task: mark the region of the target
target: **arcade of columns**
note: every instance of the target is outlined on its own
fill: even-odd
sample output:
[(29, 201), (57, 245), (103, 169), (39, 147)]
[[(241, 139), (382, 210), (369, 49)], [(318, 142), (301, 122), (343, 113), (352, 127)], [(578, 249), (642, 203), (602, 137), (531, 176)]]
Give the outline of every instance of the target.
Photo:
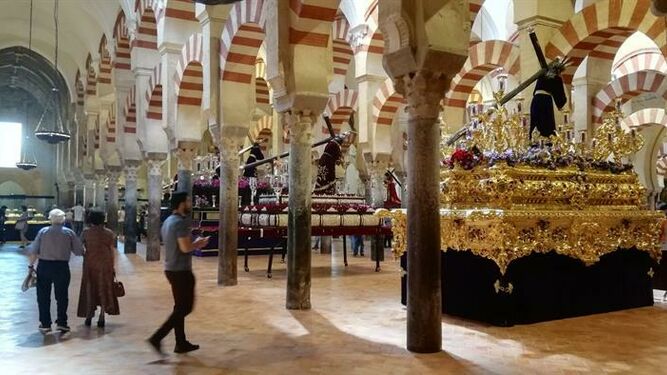
[[(124, 191), (126, 253), (136, 253), (136, 224), (138, 189), (146, 189), (149, 209), (147, 260), (160, 260), (159, 215), (163, 181), (177, 174), (179, 189), (192, 191), (193, 159), (201, 152), (206, 132), (221, 152), (219, 260), (218, 284), (228, 286), (237, 284), (237, 188), (240, 160), (238, 150), (265, 126), (272, 132), (273, 153), (290, 149), (287, 309), (310, 309), (310, 266), (311, 144), (322, 136), (322, 114), (330, 116), (336, 130), (341, 131), (350, 113), (355, 112), (357, 165), (370, 188), (370, 201), (381, 202), (383, 173), (390, 164), (407, 178), (408, 240), (408, 349), (418, 352), (439, 351), (441, 344), (440, 249), (432, 244), (439, 242), (438, 196), (441, 119), (454, 129), (464, 123), (466, 102), (477, 81), (497, 67), (521, 80), (533, 74), (539, 66), (525, 30), (535, 28), (548, 59), (570, 55), (575, 65), (566, 72), (565, 81), (572, 89), (573, 118), (576, 129), (590, 132), (601, 112), (617, 99), (651, 91), (667, 97), (665, 71), (634, 69), (625, 75), (643, 76), (640, 87), (630, 87), (611, 75), (613, 57), (625, 39), (638, 30), (654, 41), (662, 54), (667, 53), (664, 20), (649, 13), (650, 0), (551, 1), (517, 0), (513, 16), (517, 29), (513, 42), (499, 40), (471, 41), (471, 25), (481, 7), (483, 0), (383, 0), (367, 1), (337, 0), (244, 0), (231, 5), (208, 6), (184, 0), (137, 0), (133, 13), (118, 12), (113, 35), (102, 35), (98, 51), (92, 51), (75, 78), (76, 98), (72, 142), (59, 148), (67, 206), (79, 200), (106, 208), (110, 227), (116, 227), (121, 187)], [(640, 173), (649, 191), (657, 194), (656, 149), (650, 149)], [(629, 127), (663, 122), (628, 117)], [(404, 132), (407, 136), (407, 159), (404, 163)], [(529, 108), (530, 96), (526, 90), (524, 108)], [(637, 110), (629, 100), (626, 105)]]

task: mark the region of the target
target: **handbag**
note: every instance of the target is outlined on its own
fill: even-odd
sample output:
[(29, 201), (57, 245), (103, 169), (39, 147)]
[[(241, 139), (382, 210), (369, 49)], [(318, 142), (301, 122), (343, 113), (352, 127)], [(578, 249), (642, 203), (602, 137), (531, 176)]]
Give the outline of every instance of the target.
[(27, 275), (22, 284), (21, 289), (24, 292), (31, 288), (36, 286), (37, 282), (37, 277), (36, 273), (34, 269), (30, 268)]
[(115, 273), (114, 272), (113, 290), (114, 296), (118, 298), (119, 297), (123, 297), (125, 294), (125, 289), (123, 283), (117, 280)]

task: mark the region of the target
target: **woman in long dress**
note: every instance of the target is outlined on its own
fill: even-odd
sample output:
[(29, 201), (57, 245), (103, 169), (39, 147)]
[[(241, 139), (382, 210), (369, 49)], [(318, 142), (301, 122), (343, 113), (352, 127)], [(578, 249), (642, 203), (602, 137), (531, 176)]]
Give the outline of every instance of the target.
[(90, 227), (83, 231), (82, 238), (85, 249), (82, 278), (77, 313), (78, 317), (86, 318), (85, 325), (89, 327), (99, 305), (100, 313), (97, 324), (100, 328), (105, 326), (105, 313), (111, 315), (119, 315), (119, 309), (118, 300), (114, 293), (113, 283), (115, 274), (114, 267), (116, 255), (116, 236), (112, 231), (104, 227), (105, 214), (98, 210), (91, 210), (89, 218)]
[(22, 212), (20, 216), (16, 221), (15, 227), (19, 232), (21, 244), (20, 248), (25, 248), (28, 243), (27, 234), (29, 227), (28, 220), (29, 222), (30, 218), (27, 205), (21, 206)]

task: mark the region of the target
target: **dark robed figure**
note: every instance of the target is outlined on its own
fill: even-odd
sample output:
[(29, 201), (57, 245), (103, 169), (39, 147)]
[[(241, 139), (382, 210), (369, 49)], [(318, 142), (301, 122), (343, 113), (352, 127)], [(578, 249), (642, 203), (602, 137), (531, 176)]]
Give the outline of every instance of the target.
[(530, 135), (532, 138), (532, 132), (536, 127), (542, 137), (548, 137), (556, 134), (556, 126), (553, 106), (554, 102), (560, 111), (566, 103), (567, 99), (565, 92), (562, 78), (558, 75), (552, 75), (546, 74), (537, 79), (530, 111)]
[(326, 144), (323, 155), (319, 158), (317, 173), (317, 178), (314, 191), (314, 194), (336, 194), (335, 187), (336, 180), (335, 169), (336, 164), (340, 161), (342, 154), (341, 146), (342, 142), (342, 138), (337, 137)]

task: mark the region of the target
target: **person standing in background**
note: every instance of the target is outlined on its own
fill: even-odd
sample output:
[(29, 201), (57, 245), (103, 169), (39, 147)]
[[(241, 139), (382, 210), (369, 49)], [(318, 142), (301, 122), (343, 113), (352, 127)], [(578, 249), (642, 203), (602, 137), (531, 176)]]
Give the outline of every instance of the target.
[(118, 210), (118, 225), (117, 232), (119, 236), (120, 241), (124, 241), (124, 229), (125, 213), (124, 206), (120, 206), (122, 207)]
[(64, 227), (65, 213), (57, 208), (49, 213), (50, 226), (41, 229), (29, 249), (30, 259), (29, 269), (33, 269), (35, 262), (39, 259), (36, 272), (37, 276), (37, 300), (39, 308), (39, 317), (40, 323), (39, 330), (43, 333), (51, 332), (51, 288), (54, 287), (54, 292), (57, 305), (57, 328), (63, 335), (70, 332), (67, 315), (68, 301), (68, 290), (71, 276), (69, 266), (70, 252), (81, 257), (85, 251), (78, 237), (74, 231)]
[(15, 229), (19, 232), (21, 244), (20, 248), (25, 248), (28, 244), (28, 240), (26, 236), (29, 226), (28, 222), (30, 218), (27, 206), (21, 206), (22, 212), (20, 216), (17, 220), (15, 225)]
[(65, 227), (70, 228), (68, 229), (73, 229), (73, 212), (71, 209), (66, 211), (66, 216)]
[(159, 354), (163, 355), (161, 342), (173, 328), (176, 340), (174, 353), (186, 353), (199, 349), (199, 345), (192, 344), (186, 338), (184, 327), (184, 319), (194, 308), (195, 279), (192, 269), (192, 251), (205, 247), (208, 242), (209, 237), (199, 238), (192, 242), (190, 221), (192, 206), (191, 198), (187, 192), (176, 192), (172, 194), (170, 205), (173, 213), (164, 221), (161, 230), (161, 235), (164, 242), (165, 252), (165, 274), (171, 286), (174, 302), (173, 312), (163, 324), (147, 341)]
[(73, 216), (73, 229), (77, 236), (80, 236), (83, 230), (83, 224), (84, 220), (85, 210), (80, 201), (72, 208)]

